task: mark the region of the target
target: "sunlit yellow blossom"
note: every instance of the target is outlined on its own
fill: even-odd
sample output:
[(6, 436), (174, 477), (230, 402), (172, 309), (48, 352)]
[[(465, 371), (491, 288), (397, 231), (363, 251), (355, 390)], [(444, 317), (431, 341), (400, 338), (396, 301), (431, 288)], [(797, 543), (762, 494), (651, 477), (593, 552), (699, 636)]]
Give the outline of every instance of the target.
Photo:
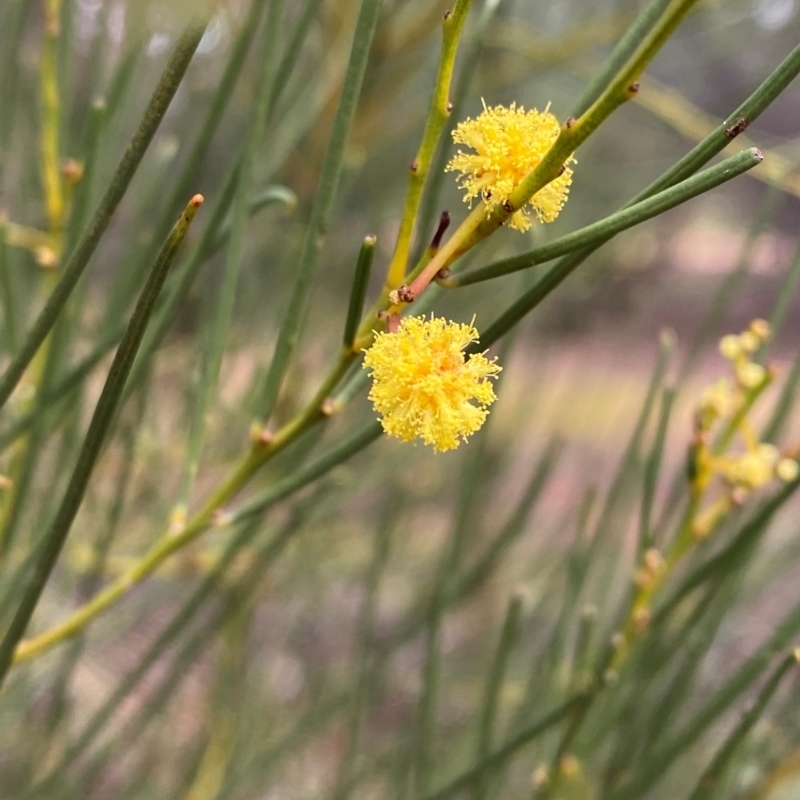
[(407, 317), (402, 320), (397, 332), (377, 333), (373, 346), (366, 352), (364, 367), (372, 370), (373, 385), (369, 395), (387, 433), (404, 441), (411, 441), (418, 437), (438, 451), (445, 451), (457, 447), (460, 441), (478, 430), (486, 419), (487, 408), (496, 398), (490, 379), (502, 369), (483, 355), (473, 354), (465, 359), (463, 349), (478, 338), (478, 332), (473, 326), (451, 322), (441, 318)]
[[(556, 118), (546, 110), (540, 113), (535, 109), (528, 112), (512, 103), (508, 109), (502, 106), (488, 107), (475, 119), (468, 119), (460, 123), (453, 132), (454, 141), (472, 148), (476, 153), (459, 152), (447, 165), (447, 170), (462, 173), (460, 184), (466, 190), (465, 203), (479, 197), (485, 201), (488, 215), (494, 208), (505, 203), (513, 191), (539, 163), (558, 137), (561, 128)], [(575, 160), (570, 156), (562, 174), (538, 191), (528, 202), (541, 222), (551, 222), (557, 217), (566, 200), (573, 173), (569, 166)], [(521, 232), (530, 228), (531, 221), (529, 213), (524, 206), (511, 216), (509, 226)]]

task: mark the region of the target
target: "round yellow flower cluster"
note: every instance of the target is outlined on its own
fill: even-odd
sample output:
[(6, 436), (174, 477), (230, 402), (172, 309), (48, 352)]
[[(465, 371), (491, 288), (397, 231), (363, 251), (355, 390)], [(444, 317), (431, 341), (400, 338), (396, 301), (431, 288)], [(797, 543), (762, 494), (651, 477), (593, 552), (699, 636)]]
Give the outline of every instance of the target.
[[(527, 112), (513, 103), (508, 109), (502, 106), (486, 107), (476, 119), (467, 118), (454, 129), (453, 138), (456, 143), (470, 147), (475, 153), (458, 152), (447, 165), (446, 170), (461, 172), (460, 186), (467, 190), (464, 200), (469, 203), (478, 196), (486, 203), (487, 217), (496, 207), (505, 204), (511, 194), (536, 167), (559, 136), (560, 126), (557, 119), (547, 109), (541, 113), (534, 109)], [(528, 202), (541, 222), (553, 222), (566, 201), (573, 174), (569, 166), (575, 160), (570, 156), (561, 175), (533, 195)], [(508, 226), (522, 232), (528, 230), (532, 224), (530, 214), (524, 206), (511, 216)]]
[(454, 323), (442, 318), (410, 317), (402, 319), (396, 332), (377, 333), (373, 346), (366, 351), (364, 367), (372, 370), (373, 385), (369, 395), (387, 433), (406, 442), (419, 438), (439, 452), (452, 449), (482, 426), (488, 414), (487, 407), (497, 398), (489, 378), (496, 377), (502, 368), (481, 354), (473, 354), (465, 359), (463, 351), (466, 346), (479, 338), (477, 330), (471, 325)]

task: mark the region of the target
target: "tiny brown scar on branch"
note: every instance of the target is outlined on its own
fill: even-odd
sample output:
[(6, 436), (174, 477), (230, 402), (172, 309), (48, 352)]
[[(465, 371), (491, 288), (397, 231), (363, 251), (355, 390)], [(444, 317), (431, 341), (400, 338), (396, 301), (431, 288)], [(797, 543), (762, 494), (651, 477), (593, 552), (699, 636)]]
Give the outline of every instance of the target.
[(749, 119), (745, 117), (738, 117), (733, 123), (733, 124), (726, 128), (724, 134), (729, 139), (733, 139), (735, 138), (746, 130), (750, 123)]

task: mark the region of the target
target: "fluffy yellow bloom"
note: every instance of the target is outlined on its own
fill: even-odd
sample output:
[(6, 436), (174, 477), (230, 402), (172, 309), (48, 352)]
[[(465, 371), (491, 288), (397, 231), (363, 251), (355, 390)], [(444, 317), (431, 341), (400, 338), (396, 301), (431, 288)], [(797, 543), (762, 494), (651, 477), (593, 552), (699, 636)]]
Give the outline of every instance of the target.
[(450, 322), (443, 318), (412, 317), (403, 318), (396, 332), (378, 333), (372, 346), (366, 353), (364, 367), (372, 370), (373, 385), (369, 395), (386, 433), (404, 441), (411, 441), (418, 437), (439, 452), (452, 449), (482, 426), (488, 414), (487, 407), (497, 398), (489, 378), (495, 377), (502, 369), (483, 355), (473, 354), (465, 359), (463, 348), (480, 337), (474, 326)]
[[(474, 120), (469, 118), (459, 124), (453, 132), (454, 141), (472, 148), (476, 153), (458, 152), (445, 169), (461, 173), (460, 186), (467, 190), (464, 200), (469, 204), (476, 197), (482, 198), (487, 205), (487, 215), (496, 207), (505, 203), (513, 191), (536, 166), (558, 137), (560, 126), (556, 118), (546, 110), (540, 113), (535, 109), (528, 112), (512, 103), (509, 109), (502, 106), (488, 107)], [(570, 156), (562, 174), (535, 194), (528, 202), (541, 222), (551, 222), (557, 217), (566, 200), (573, 173), (569, 166), (575, 160)], [(511, 216), (509, 226), (523, 233), (531, 227), (531, 217), (524, 206)]]

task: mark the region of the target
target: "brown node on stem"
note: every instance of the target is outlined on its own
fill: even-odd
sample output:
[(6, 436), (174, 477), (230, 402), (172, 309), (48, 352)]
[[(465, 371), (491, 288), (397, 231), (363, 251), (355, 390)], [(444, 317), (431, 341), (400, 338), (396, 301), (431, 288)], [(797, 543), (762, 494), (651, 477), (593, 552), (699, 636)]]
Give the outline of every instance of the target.
[(451, 113), (453, 109), (453, 105), (452, 103), (448, 101), (446, 105), (446, 110), (449, 115)]
[(446, 21), (452, 16), (452, 11), (450, 10), (446, 10), (443, 16), (443, 20)]
[(569, 129), (573, 127), (577, 120), (574, 116), (570, 116), (565, 120), (564, 125), (565, 128)]
[(640, 86), (639, 81), (635, 81), (629, 85), (628, 89), (628, 93), (632, 95), (638, 93)]
[(403, 285), (397, 289), (397, 296), (400, 302), (407, 303), (413, 303), (416, 298), (414, 291), (407, 285)]
[(335, 406), (334, 402), (332, 398), (328, 397), (323, 402), (320, 407), (320, 414), (324, 417), (329, 418), (334, 415), (335, 410)]
[(730, 126), (726, 128), (724, 134), (727, 138), (732, 140), (745, 131), (750, 124), (750, 120), (746, 117), (738, 117)]
[(445, 279), (450, 276), (451, 272), (449, 268), (444, 267), (437, 272), (436, 277), (438, 279)]
[(273, 433), (265, 426), (262, 426), (255, 422), (250, 429), (250, 438), (252, 446), (266, 446), (270, 444), (274, 437)]
[(416, 173), (419, 169), (419, 162), (415, 159), (409, 166), (409, 170), (414, 173)]
[(560, 168), (559, 169), (559, 176), (563, 174), (566, 170), (566, 164), (562, 164)]
[(510, 200), (506, 200), (503, 204), (503, 207), (505, 211), (509, 213), (513, 213), (515, 210), (513, 203), (512, 204)]

